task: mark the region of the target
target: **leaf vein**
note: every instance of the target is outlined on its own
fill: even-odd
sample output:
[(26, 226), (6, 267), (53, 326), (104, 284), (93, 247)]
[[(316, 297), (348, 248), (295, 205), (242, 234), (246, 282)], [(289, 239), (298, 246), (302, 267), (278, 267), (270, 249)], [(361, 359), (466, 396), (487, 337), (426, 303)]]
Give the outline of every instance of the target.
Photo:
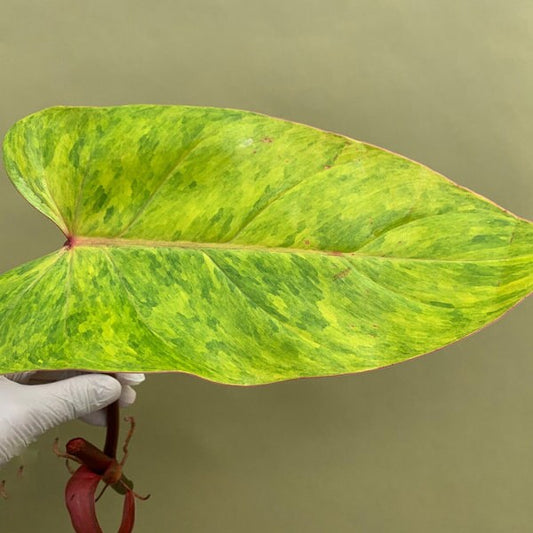
[(120, 233), (115, 236), (118, 238), (125, 234), (139, 219), (153, 201), (168, 180), (178, 171), (180, 167), (186, 160), (208, 137), (199, 138), (197, 137), (190, 147), (181, 154), (176, 163), (167, 174), (163, 176), (163, 177), (153, 191), (141, 206), (130, 221)]
[(127, 287), (125, 280), (108, 251), (104, 249), (104, 253), (116, 274), (116, 276), (119, 280), (127, 299), (135, 312), (140, 324), (154, 336), (174, 352), (176, 351), (176, 347), (161, 335), (154, 330), (143, 316), (139, 310), (134, 297)]
[(227, 273), (209, 253), (202, 249), (201, 252), (221, 273), (230, 284), (234, 286), (241, 295), (268, 316), (275, 322), (282, 327), (296, 334), (300, 340), (311, 344), (317, 347), (319, 344), (305, 337), (299, 329), (292, 326), (288, 323), (284, 322), (276, 315), (266, 307), (258, 303)]
[(68, 255), (67, 262), (68, 260), (65, 282), (65, 304), (63, 316), (63, 323), (64, 328), (65, 342), (69, 338), (68, 331), (68, 320), (70, 309), (71, 285), (71, 281), (74, 255), (71, 251), (67, 251)]
[(327, 163), (326, 167), (308, 176), (306, 176), (297, 182), (283, 190), (266, 202), (265, 205), (256, 212), (251, 215), (237, 231), (227, 242), (232, 242), (237, 238), (262, 214), (282, 199), (289, 193), (300, 186), (305, 185), (311, 178), (323, 173), (328, 172), (334, 165), (339, 156), (345, 150), (345, 146), (344, 144), (331, 161)]
[(5, 322), (7, 317), (14, 310), (25, 295), (29, 293), (38, 282), (46, 276), (55, 265), (57, 263), (63, 252), (59, 252), (53, 262), (42, 271), (40, 275), (36, 278), (21, 292), (16, 296), (14, 301), (6, 309), (2, 315), (2, 321)]

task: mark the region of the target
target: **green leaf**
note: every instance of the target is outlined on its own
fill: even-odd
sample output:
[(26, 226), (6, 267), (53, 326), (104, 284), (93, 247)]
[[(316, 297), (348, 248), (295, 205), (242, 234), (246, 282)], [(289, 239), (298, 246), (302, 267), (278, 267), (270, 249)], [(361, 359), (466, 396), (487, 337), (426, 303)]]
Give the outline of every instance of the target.
[(195, 107), (142, 105), (102, 108), (51, 108), (22, 119), (9, 130), (4, 143), (5, 166), (16, 187), (36, 207), (57, 224), (69, 239), (67, 245), (57, 252), (14, 269), (0, 276), (0, 372), (73, 368), (101, 371), (183, 371), (224, 383), (257, 384), (299, 377), (364, 371), (388, 365), (438, 349), (488, 324), (526, 296), (533, 288), (533, 225), (419, 164), (376, 147), (313, 128), (244, 111)]

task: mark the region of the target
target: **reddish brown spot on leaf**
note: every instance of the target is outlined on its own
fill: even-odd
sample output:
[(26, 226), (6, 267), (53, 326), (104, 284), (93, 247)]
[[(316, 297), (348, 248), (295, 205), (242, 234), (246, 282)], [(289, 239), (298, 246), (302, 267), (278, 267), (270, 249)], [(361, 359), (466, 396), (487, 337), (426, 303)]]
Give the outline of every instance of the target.
[(351, 270), (351, 268), (349, 267), (341, 271), (334, 275), (334, 280), (338, 280), (347, 277)]

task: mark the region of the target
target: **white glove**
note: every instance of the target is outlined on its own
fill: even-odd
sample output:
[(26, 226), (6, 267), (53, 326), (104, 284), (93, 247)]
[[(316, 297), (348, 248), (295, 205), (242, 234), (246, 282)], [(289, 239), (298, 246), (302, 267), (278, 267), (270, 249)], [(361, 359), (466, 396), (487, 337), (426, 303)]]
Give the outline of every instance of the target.
[(144, 374), (128, 373), (115, 374), (116, 378), (103, 374), (91, 374), (75, 371), (66, 372), (36, 371), (0, 376), (0, 466), (21, 452), (22, 449), (46, 431), (62, 423), (79, 418), (95, 425), (105, 425), (106, 420), (104, 407), (119, 399), (121, 407), (129, 406), (135, 401), (136, 393), (131, 387), (144, 381)]

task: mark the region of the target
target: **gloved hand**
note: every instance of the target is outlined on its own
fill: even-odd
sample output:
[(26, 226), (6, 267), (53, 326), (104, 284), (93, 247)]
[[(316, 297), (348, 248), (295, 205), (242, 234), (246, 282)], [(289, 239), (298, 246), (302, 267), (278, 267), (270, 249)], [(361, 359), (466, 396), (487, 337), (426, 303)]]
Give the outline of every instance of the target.
[(46, 431), (60, 424), (80, 417), (93, 425), (105, 425), (106, 420), (104, 407), (119, 399), (121, 407), (129, 406), (135, 401), (136, 393), (131, 387), (144, 381), (144, 374), (127, 373), (115, 374), (116, 378), (103, 374), (91, 374), (75, 371), (54, 372), (50, 371), (36, 371), (0, 376), (0, 466), (22, 451), (22, 449)]

